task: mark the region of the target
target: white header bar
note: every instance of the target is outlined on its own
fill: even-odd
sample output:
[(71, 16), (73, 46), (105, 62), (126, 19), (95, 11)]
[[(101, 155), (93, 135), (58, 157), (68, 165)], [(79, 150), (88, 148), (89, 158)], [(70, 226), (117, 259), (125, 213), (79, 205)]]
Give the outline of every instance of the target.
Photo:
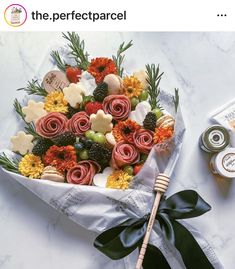
[(199, 0), (195, 1), (189, 0), (166, 0), (160, 1), (148, 0), (144, 1), (122, 0), (115, 1), (105, 0), (95, 0), (79, 1), (75, 0), (61, 1), (44, 1), (18, 0), (10, 2), (2, 0), (0, 8), (0, 31), (63, 31), (67, 30), (82, 31), (98, 31), (102, 30), (107, 31), (206, 31), (235, 30), (235, 26), (234, 5), (232, 1), (204, 0)]

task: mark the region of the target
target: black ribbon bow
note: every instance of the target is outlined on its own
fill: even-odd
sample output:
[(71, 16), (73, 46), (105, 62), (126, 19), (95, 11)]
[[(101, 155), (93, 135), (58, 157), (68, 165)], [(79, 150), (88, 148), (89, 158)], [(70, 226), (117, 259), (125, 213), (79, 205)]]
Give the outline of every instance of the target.
[[(208, 259), (193, 236), (177, 219), (183, 219), (196, 217), (205, 213), (211, 209), (211, 206), (202, 199), (196, 191), (190, 190), (184, 190), (173, 195), (166, 199), (162, 197), (156, 218), (159, 221), (161, 229), (166, 237), (178, 250), (187, 269), (212, 269), (214, 268)], [(104, 254), (114, 260), (120, 259), (128, 255), (138, 247), (141, 247), (142, 241), (145, 234), (149, 217), (149, 214), (139, 219), (130, 219), (117, 226), (107, 230), (101, 234), (95, 239), (94, 246)], [(146, 253), (143, 265), (143, 269), (170, 269), (170, 266), (161, 252), (157, 247), (149, 244)]]

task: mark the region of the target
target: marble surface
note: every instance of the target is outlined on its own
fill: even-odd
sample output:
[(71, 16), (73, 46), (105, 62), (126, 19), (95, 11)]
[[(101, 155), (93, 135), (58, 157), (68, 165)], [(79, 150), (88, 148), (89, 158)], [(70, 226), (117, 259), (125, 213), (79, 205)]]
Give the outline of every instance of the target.
[[(142, 68), (146, 63), (160, 63), (161, 69), (166, 73), (162, 82), (162, 88), (173, 92), (174, 87), (180, 87), (181, 104), (187, 131), (181, 156), (174, 173), (174, 177), (167, 192), (171, 194), (182, 189), (195, 189), (212, 207), (212, 211), (198, 218), (192, 219), (188, 222), (197, 228), (214, 249), (225, 269), (233, 269), (235, 262), (234, 252), (235, 238), (234, 221), (235, 199), (235, 184), (233, 180), (217, 179), (210, 172), (208, 168), (208, 156), (202, 153), (198, 147), (198, 138), (201, 133), (209, 124), (208, 113), (234, 97), (235, 75), (235, 33), (169, 33), (112, 33), (98, 32), (100, 33), (82, 32), (81, 36), (86, 39), (87, 49), (94, 55), (111, 55), (122, 41), (133, 39), (135, 46), (129, 50), (125, 65), (126, 69), (131, 71)], [(107, 268), (107, 259), (99, 254), (92, 246), (95, 234), (80, 227), (64, 216), (59, 214), (34, 195), (0, 171), (0, 269), (56, 268), (62, 269), (68, 266), (72, 269)], [(48, 58), (51, 49), (62, 44), (61, 34), (56, 32), (50, 33), (43, 32), (33, 33), (27, 33), (0, 33), (0, 57), (1, 61), (0, 74), (1, 88), (0, 109), (0, 120), (7, 117), (11, 111), (13, 99), (18, 95), (16, 89), (26, 85), (27, 81), (36, 76), (41, 76), (51, 68)], [(0, 141), (1, 146), (6, 142)]]

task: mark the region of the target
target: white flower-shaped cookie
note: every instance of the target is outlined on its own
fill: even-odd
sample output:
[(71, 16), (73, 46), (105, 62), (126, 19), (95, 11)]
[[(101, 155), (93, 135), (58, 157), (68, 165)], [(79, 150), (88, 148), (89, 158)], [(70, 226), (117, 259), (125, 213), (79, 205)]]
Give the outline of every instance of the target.
[(69, 86), (64, 88), (63, 91), (64, 95), (64, 99), (74, 108), (76, 108), (78, 104), (80, 104), (83, 100), (83, 96), (86, 92), (85, 88), (80, 84), (71, 83)]
[(139, 70), (141, 71), (134, 72), (133, 75), (135, 77), (142, 83), (144, 89), (146, 89), (148, 85), (148, 83), (146, 79), (147, 79), (147, 74), (145, 70)]
[(18, 152), (23, 155), (24, 155), (27, 153), (32, 151), (34, 144), (32, 143), (33, 139), (33, 136), (29, 134), (27, 134), (23, 131), (19, 131), (16, 136), (12, 136), (11, 139), (12, 147), (12, 151), (17, 152)]
[(111, 131), (113, 127), (112, 120), (112, 115), (108, 114), (105, 114), (103, 110), (97, 110), (99, 111), (95, 114), (91, 114), (90, 117), (91, 125), (91, 129), (94, 131), (100, 132), (104, 134)]
[(47, 112), (44, 108), (44, 103), (42, 102), (36, 102), (33, 100), (29, 100), (28, 103), (28, 105), (22, 108), (22, 111), (25, 115), (25, 121), (29, 123), (30, 122), (34, 121), (34, 122), (40, 118), (46, 115), (47, 113)]
[(112, 174), (114, 170), (110, 167), (108, 167), (104, 169), (102, 173), (99, 173), (94, 176), (93, 180), (93, 184), (98, 187), (102, 187), (105, 188), (106, 186), (107, 181), (108, 177), (108, 176)]

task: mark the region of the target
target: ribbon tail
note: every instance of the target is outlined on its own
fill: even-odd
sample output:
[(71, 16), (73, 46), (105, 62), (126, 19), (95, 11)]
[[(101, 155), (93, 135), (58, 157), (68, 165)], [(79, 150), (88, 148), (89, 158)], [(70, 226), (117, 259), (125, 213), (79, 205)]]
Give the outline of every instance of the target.
[(132, 220), (130, 219), (126, 221), (118, 226), (109, 229), (105, 231), (96, 238), (94, 242), (94, 247), (95, 247), (104, 254), (110, 258), (114, 260), (120, 259), (128, 255), (138, 247), (141, 243), (145, 234), (147, 225), (146, 221), (148, 217), (147, 215), (142, 218), (137, 220)]
[(160, 250), (156, 246), (149, 244), (148, 245), (146, 250), (145, 257), (143, 263), (143, 269), (171, 269), (166, 259)]
[(201, 268), (206, 269), (214, 269), (214, 268), (201, 248), (193, 236), (182, 224), (177, 221), (173, 220), (171, 220), (174, 232), (175, 238), (175, 242), (174, 244), (180, 253), (185, 265), (187, 269), (197, 269)]

